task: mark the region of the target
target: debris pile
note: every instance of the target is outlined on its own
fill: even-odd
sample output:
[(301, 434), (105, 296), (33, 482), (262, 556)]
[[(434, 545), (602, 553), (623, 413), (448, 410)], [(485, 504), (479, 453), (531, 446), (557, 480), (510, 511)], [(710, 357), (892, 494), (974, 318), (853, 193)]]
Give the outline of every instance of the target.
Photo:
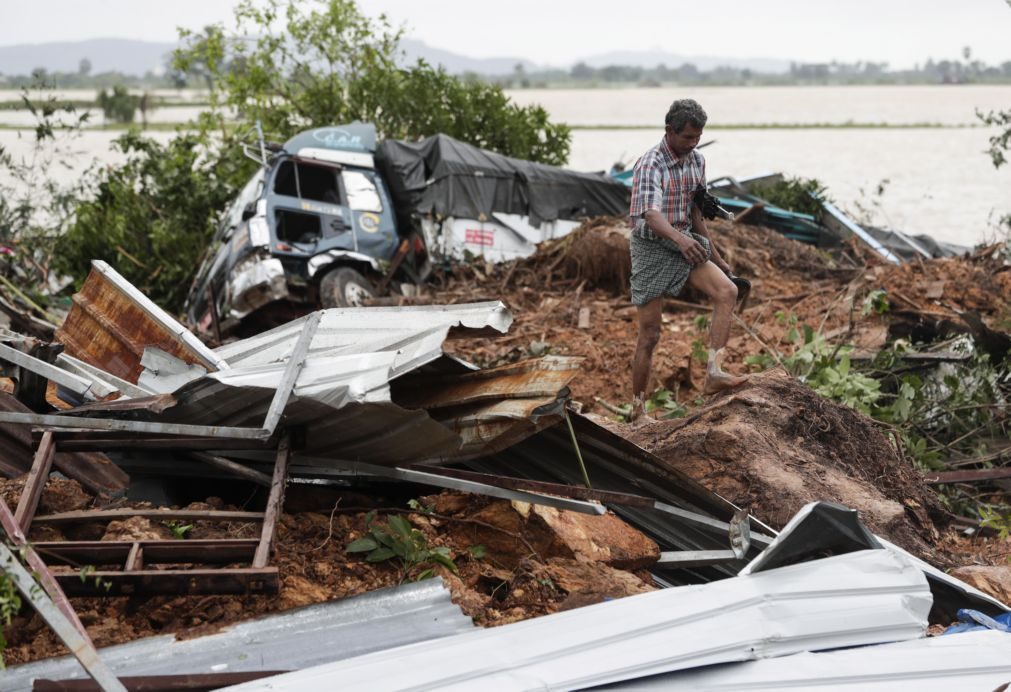
[[(886, 434), (854, 410), (832, 403), (779, 370), (755, 374), (747, 385), (707, 400), (700, 396), (698, 350), (708, 309), (690, 294), (668, 302), (654, 373), (681, 417), (632, 430), (609, 419), (627, 393), (628, 364), (635, 341), (635, 308), (627, 301), (627, 232), (619, 219), (598, 219), (525, 259), (498, 266), (472, 260), (443, 275), (438, 290), (407, 305), (317, 311), (271, 331), (210, 349), (101, 262), (55, 336), (63, 349), (9, 334), (2, 345), (10, 394), (0, 394), (0, 518), (11, 547), (1, 543), (0, 564), (13, 575), (14, 547), (41, 578), (42, 590), (17, 583), (29, 604), (6, 629), (8, 662), (19, 690), (38, 678), (80, 678), (81, 670), (45, 658), (71, 651), (100, 684), (111, 676), (162, 676), (142, 684), (202, 684), (208, 688), (269, 678), (273, 690), (371, 681), (398, 688), (389, 661), (416, 686), (537, 680), (543, 686), (578, 688), (767, 657), (804, 656), (803, 652), (897, 642), (925, 651), (927, 626), (944, 627), (970, 609), (982, 618), (1002, 617), (1008, 607), (935, 568), (953, 563), (938, 547), (950, 516)], [(743, 372), (745, 356), (785, 357), (797, 346), (790, 334), (806, 324), (834, 343), (852, 342), (872, 356), (899, 330), (937, 328), (941, 318), (1002, 348), (997, 322), (1009, 314), (1008, 270), (993, 252), (892, 267), (834, 258), (765, 229), (714, 222), (713, 230), (739, 274), (753, 279), (753, 296), (730, 345), (730, 363)], [(249, 655), (251, 636), (221, 648), (231, 662), (196, 661), (182, 640), (226, 641), (239, 622), (274, 633), (272, 622), (338, 610), (351, 602), (394, 604), (432, 577), (441, 583), (422, 598), (439, 599), (448, 589), (457, 610), (485, 629), (461, 631), (448, 619), (429, 634), (370, 640), (356, 629), (380, 618), (366, 605), (361, 619), (347, 618), (349, 644), (338, 652), (302, 643), (298, 655)], [(1009, 653), (1006, 641), (980, 651), (968, 666), (988, 681), (1004, 672), (987, 657)], [(162, 659), (126, 654), (154, 634), (175, 634)], [(508, 663), (490, 672), (481, 660), (490, 651), (508, 652)], [(409, 633), (410, 607), (384, 626)], [(940, 672), (963, 652), (953, 649), (932, 662)], [(970, 577), (993, 591), (1000, 575)], [(410, 654), (395, 647), (422, 641)]]

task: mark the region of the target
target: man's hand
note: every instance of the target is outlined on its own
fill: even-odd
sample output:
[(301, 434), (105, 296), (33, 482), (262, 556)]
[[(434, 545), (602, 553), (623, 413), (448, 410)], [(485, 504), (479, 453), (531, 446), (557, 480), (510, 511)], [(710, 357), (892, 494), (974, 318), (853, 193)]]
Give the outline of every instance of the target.
[(675, 242), (682, 253), (685, 257), (694, 267), (703, 264), (707, 259), (707, 254), (705, 248), (696, 240), (689, 236), (679, 233), (679, 237), (675, 239)]

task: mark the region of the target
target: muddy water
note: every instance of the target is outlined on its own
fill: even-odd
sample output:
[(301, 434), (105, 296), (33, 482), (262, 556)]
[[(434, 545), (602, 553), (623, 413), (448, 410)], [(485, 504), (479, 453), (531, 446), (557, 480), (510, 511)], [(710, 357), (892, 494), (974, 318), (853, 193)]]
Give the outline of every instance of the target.
[[(579, 170), (604, 170), (617, 160), (630, 162), (661, 138), (662, 129), (619, 129), (660, 123), (672, 98), (694, 97), (707, 108), (712, 125), (885, 123), (893, 127), (831, 128), (709, 129), (704, 139), (716, 141), (704, 149), (710, 178), (729, 175), (741, 178), (779, 170), (788, 175), (818, 179), (829, 188), (830, 198), (858, 217), (862, 205), (876, 224), (916, 233), (926, 233), (944, 241), (970, 245), (994, 236), (996, 218), (1011, 212), (1011, 164), (996, 172), (984, 151), (991, 131), (976, 126), (975, 110), (1011, 109), (1011, 86), (909, 87), (853, 87), (657, 88), (653, 89), (527, 90), (508, 92), (518, 104), (543, 103), (554, 119), (578, 126), (613, 126), (609, 128), (574, 130), (569, 166)], [(51, 175), (70, 181), (92, 161), (113, 162), (119, 159), (109, 144), (119, 133), (87, 132), (75, 142), (71, 168), (53, 168)], [(0, 145), (17, 155), (29, 154), (30, 131), (0, 130)], [(197, 112), (197, 107), (155, 109), (151, 121), (184, 120)], [(29, 124), (26, 112), (0, 112), (0, 123)], [(199, 94), (168, 92), (164, 97), (199, 98)], [(72, 92), (59, 96), (86, 99), (91, 92)], [(17, 99), (16, 92), (0, 92), (1, 100)], [(888, 180), (883, 196), (875, 193), (882, 180)], [(164, 142), (171, 133), (155, 132), (151, 135)], [(942, 128), (907, 126), (926, 123), (946, 125)]]
[[(709, 129), (703, 140), (716, 140), (704, 149), (710, 179), (721, 176), (744, 177), (778, 171), (793, 176), (816, 178), (829, 187), (829, 196), (856, 216), (862, 205), (876, 224), (916, 233), (925, 233), (944, 241), (970, 245), (994, 236), (994, 221), (1011, 210), (1011, 164), (997, 171), (984, 153), (991, 131), (976, 126), (975, 110), (1011, 109), (1011, 86), (915, 87), (793, 87), (591, 90), (523, 90), (509, 93), (519, 104), (541, 103), (555, 119), (575, 125), (641, 126), (660, 123), (672, 98), (693, 97), (706, 107), (712, 124), (887, 124), (901, 128)], [(569, 166), (582, 170), (604, 170), (617, 160), (631, 162), (662, 137), (662, 125), (653, 129), (575, 129)], [(924, 123), (949, 125), (945, 128), (905, 127)], [(890, 181), (880, 197), (875, 191), (882, 180)]]

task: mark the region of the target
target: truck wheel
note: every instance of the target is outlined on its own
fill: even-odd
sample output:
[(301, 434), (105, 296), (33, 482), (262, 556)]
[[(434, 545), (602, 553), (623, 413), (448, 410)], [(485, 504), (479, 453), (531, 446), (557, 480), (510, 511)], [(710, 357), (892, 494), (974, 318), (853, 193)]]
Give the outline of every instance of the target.
[(338, 267), (325, 275), (320, 282), (320, 299), (322, 307), (326, 308), (341, 307), (359, 307), (363, 305), (365, 300), (375, 296), (375, 292), (371, 284), (361, 273), (350, 267)]

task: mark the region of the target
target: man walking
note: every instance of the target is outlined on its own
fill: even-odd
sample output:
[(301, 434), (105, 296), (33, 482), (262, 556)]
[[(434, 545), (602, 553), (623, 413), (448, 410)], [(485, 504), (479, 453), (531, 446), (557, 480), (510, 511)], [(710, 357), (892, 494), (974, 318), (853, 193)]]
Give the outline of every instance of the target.
[(707, 121), (707, 114), (695, 100), (686, 99), (673, 102), (665, 118), (665, 135), (659, 144), (645, 153), (634, 165), (630, 218), (633, 228), (630, 241), (632, 266), (631, 283), (632, 301), (638, 308), (638, 338), (633, 363), (633, 406), (630, 420), (642, 417), (651, 370), (652, 357), (660, 335), (664, 295), (677, 296), (687, 284), (708, 296), (714, 305), (709, 337), (709, 353), (704, 392), (709, 394), (742, 384), (747, 378), (724, 373), (720, 366), (722, 351), (728, 340), (732, 313), (737, 299), (737, 288), (729, 277), (730, 269), (711, 240), (700, 209), (691, 202), (697, 187), (706, 183), (704, 158), (696, 149)]

